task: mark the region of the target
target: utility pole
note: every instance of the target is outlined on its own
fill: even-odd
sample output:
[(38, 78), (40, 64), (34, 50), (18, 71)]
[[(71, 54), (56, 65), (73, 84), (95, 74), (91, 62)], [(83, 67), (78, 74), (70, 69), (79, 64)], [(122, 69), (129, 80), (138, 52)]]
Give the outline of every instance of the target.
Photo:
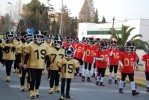
[(114, 28), (115, 17), (113, 17), (112, 21), (113, 19), (112, 28), (113, 30)]
[(62, 27), (63, 29), (62, 25), (63, 21), (62, 15), (63, 17), (63, 0), (62, 1), (61, 11), (61, 15), (60, 28), (60, 34), (63, 38), (63, 30)]
[(10, 20), (9, 27), (9, 31), (11, 31), (11, 23), (12, 17), (11, 19), (12, 15), (11, 13), (12, 9), (12, 3), (10, 2), (7, 3), (11, 5), (10, 12)]

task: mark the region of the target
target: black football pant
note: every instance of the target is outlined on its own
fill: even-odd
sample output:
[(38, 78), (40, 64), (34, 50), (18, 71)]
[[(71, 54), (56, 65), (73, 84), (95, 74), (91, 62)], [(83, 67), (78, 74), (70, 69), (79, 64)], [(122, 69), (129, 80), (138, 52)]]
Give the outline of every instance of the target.
[(53, 88), (54, 86), (54, 82), (56, 87), (57, 86), (59, 85), (59, 71), (55, 70), (50, 70), (50, 76), (51, 74), (50, 83), (50, 88)]
[(21, 74), (20, 83), (22, 87), (25, 83), (26, 73), (28, 73), (27, 82), (28, 83), (30, 83), (30, 78), (29, 69), (28, 68), (26, 69), (22, 68), (21, 70)]
[[(14, 69), (19, 69), (19, 61), (16, 59), (14, 62)], [(15, 54), (16, 58), (18, 58), (17, 55), (16, 56)]]
[(98, 76), (104, 77), (105, 75), (106, 68), (97, 68), (98, 74)]
[(4, 60), (4, 61), (6, 68), (6, 72), (7, 76), (10, 76), (11, 72), (11, 68), (13, 63), (13, 60)]
[(61, 95), (63, 95), (64, 97), (65, 91), (65, 83), (66, 81), (66, 86), (67, 84), (66, 89), (66, 96), (70, 96), (69, 95), (70, 90), (71, 78), (61, 78), (61, 83), (62, 81), (61, 88)]
[(113, 68), (114, 69), (114, 73), (117, 73), (118, 67), (118, 65), (110, 65), (110, 73), (112, 73), (113, 72)]
[(127, 76), (128, 75), (130, 83), (132, 81), (134, 81), (134, 73), (122, 73), (122, 81), (126, 81), (125, 80)]
[(30, 68), (29, 72), (30, 70), (30, 90), (39, 89), (40, 83), (41, 81), (42, 69), (36, 69)]
[(149, 81), (149, 72), (145, 72), (146, 80)]

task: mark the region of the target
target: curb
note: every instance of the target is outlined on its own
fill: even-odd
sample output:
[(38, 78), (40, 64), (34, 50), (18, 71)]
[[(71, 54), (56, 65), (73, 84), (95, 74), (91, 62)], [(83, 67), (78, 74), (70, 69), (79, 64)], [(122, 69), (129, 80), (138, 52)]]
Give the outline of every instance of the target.
[[(134, 77), (135, 83), (140, 86), (145, 87), (146, 87), (146, 79), (145, 79), (138, 77)], [(122, 73), (118, 72), (118, 79), (121, 79), (121, 74)], [(109, 75), (109, 70), (106, 70), (105, 75), (109, 76), (107, 75)], [(129, 81), (129, 78), (127, 76), (126, 81)], [(112, 72), (112, 77), (114, 77), (113, 73)]]

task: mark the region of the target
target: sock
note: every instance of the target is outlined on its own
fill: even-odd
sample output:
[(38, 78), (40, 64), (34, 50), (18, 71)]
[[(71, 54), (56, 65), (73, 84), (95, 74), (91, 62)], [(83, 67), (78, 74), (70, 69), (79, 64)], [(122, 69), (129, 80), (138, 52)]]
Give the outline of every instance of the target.
[(103, 82), (104, 78), (105, 77), (101, 77), (100, 82)]
[(83, 65), (80, 65), (79, 73), (82, 73), (83, 67)]
[(93, 69), (93, 73), (95, 73), (96, 72), (94, 67)]
[(135, 87), (135, 82), (133, 80), (131, 83), (130, 81), (131, 88), (132, 90), (136, 90)]
[(84, 69), (85, 73), (85, 76), (88, 76), (88, 70), (86, 69)]
[(123, 89), (124, 81), (120, 80), (119, 84), (119, 88), (122, 89)]
[(117, 73), (114, 73), (114, 79), (117, 80)]
[(97, 80), (95, 80), (99, 82), (99, 77), (101, 76), (97, 76)]
[(147, 83), (147, 87), (149, 87), (149, 80), (147, 80), (146, 85)]
[(112, 73), (110, 71), (109, 75), (109, 79), (112, 80)]
[(83, 66), (82, 71), (82, 76), (85, 76), (85, 70)]
[(88, 77), (92, 76), (91, 75), (91, 71), (89, 69), (88, 71)]

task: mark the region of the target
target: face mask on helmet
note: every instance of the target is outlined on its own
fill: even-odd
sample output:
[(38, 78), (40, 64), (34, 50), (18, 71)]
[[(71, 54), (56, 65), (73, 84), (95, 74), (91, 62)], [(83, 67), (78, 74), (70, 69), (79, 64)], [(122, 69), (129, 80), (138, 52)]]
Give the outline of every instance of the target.
[(43, 41), (43, 35), (35, 35), (34, 38), (35, 42), (39, 44), (42, 43), (43, 43), (44, 39)]
[(100, 50), (103, 51), (107, 50), (107, 43), (105, 42), (101, 42), (100, 45)]
[(64, 54), (65, 57), (70, 59), (73, 58), (74, 54), (74, 52), (73, 48), (69, 47), (71, 48), (66, 48), (65, 51), (65, 56)]
[(6, 36), (6, 40), (11, 41), (13, 41), (14, 38), (12, 34), (7, 34)]
[(58, 48), (62, 47), (62, 41), (58, 40), (54, 40), (54, 45), (57, 49)]
[(130, 52), (134, 52), (135, 51), (135, 47), (133, 43), (127, 43), (125, 47), (125, 51)]

